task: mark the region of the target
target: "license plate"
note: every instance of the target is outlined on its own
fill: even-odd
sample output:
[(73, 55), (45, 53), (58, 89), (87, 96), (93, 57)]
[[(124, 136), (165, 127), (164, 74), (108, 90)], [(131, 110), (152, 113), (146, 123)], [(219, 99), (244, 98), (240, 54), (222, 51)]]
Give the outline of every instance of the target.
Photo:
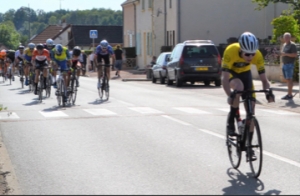
[(207, 71), (208, 69), (208, 67), (198, 67), (197, 66), (196, 71)]

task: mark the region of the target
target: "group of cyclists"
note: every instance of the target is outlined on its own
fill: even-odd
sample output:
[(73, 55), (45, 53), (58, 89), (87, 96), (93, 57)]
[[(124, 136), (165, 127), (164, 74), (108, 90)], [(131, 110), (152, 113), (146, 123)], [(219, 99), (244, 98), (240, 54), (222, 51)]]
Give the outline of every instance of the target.
[[(22, 45), (19, 46), (17, 51), (11, 50), (0, 50), (0, 68), (4, 77), (11, 77), (12, 81), (15, 81), (14, 73), (21, 65), (24, 71), (25, 81), (25, 85), (28, 86), (32, 82), (29, 78), (30, 69), (34, 70), (35, 76), (33, 81), (34, 85), (34, 94), (37, 95), (37, 89), (40, 73), (43, 72), (44, 79), (44, 83), (43, 88), (46, 89), (47, 87), (47, 80), (49, 72), (52, 77), (52, 83), (51, 85), (55, 88), (57, 88), (56, 80), (57, 70), (60, 69), (60, 71), (64, 73), (63, 78), (66, 86), (68, 87), (70, 83), (71, 70), (75, 69), (77, 73), (76, 87), (79, 87), (79, 79), (81, 72), (81, 68), (80, 57), (83, 52), (79, 46), (76, 46), (71, 50), (61, 44), (54, 44), (53, 40), (49, 38), (44, 44), (40, 43), (39, 44), (29, 43), (26, 48)], [(96, 48), (95, 53), (95, 60), (98, 66), (98, 78), (99, 78), (97, 86), (101, 86), (101, 78), (103, 77), (102, 64), (102, 60), (103, 60), (109, 80), (110, 72), (110, 57), (112, 57), (114, 63), (114, 53), (113, 49), (106, 40), (102, 40)], [(10, 76), (8, 71), (9, 66), (12, 70)], [(45, 68), (49, 68), (50, 72)], [(64, 101), (68, 98), (64, 97)]]

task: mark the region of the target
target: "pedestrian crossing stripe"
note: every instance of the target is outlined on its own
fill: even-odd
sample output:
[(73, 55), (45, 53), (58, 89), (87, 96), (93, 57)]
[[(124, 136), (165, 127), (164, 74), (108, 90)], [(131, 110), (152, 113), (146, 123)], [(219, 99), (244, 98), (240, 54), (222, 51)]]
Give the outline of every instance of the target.
[(49, 118), (54, 117), (68, 117), (68, 115), (61, 111), (46, 111), (48, 112), (38, 111), (45, 117), (51, 117)]
[(0, 119), (19, 119), (19, 116), (14, 112), (0, 112)]
[(194, 114), (208, 114), (211, 112), (208, 112), (194, 108), (190, 107), (175, 107), (174, 109), (182, 111), (187, 113)]
[(85, 109), (83, 110), (93, 115), (105, 116), (112, 115), (117, 115), (117, 114), (109, 110), (105, 109)]
[[(230, 110), (229, 108), (219, 108), (221, 109), (217, 109), (228, 113)], [(240, 115), (246, 115), (246, 114), (245, 110), (240, 110)]]
[(276, 114), (285, 115), (295, 115), (295, 114), (299, 115), (300, 114), (292, 112), (279, 110), (274, 110), (260, 109), (262, 111)]
[(164, 113), (162, 112), (157, 110), (149, 107), (130, 107), (131, 110), (144, 114), (153, 114)]

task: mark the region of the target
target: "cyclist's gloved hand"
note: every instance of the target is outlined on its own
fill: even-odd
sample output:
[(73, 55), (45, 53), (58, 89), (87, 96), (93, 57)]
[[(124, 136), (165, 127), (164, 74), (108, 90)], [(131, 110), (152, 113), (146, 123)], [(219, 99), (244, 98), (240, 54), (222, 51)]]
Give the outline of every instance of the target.
[(275, 102), (275, 96), (272, 91), (270, 88), (268, 93), (266, 93), (266, 98), (269, 103), (271, 102)]

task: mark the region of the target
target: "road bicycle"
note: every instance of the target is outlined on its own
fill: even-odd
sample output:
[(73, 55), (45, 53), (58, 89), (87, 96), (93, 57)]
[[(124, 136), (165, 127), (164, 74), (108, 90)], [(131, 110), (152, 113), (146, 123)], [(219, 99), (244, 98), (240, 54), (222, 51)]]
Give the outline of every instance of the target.
[[(45, 85), (44, 82), (44, 77), (43, 70), (46, 69), (47, 69), (48, 75), (49, 77), (49, 71), (50, 67), (46, 66), (44, 66), (42, 71), (41, 69), (40, 72), (40, 73), (37, 92), (38, 92), (38, 98), (40, 102), (42, 102), (43, 96), (43, 90), (47, 91), (46, 92), (46, 97), (50, 97), (50, 93), (49, 89), (51, 89), (51, 84), (47, 78), (46, 81), (46, 87), (43, 85)], [(42, 66), (41, 64), (40, 66)]]
[[(237, 128), (238, 132), (233, 136), (229, 135), (226, 131), (226, 143), (228, 151), (229, 158), (232, 166), (236, 169), (239, 167), (241, 160), (242, 156), (242, 151), (246, 152), (248, 156), (246, 156), (246, 162), (249, 162), (252, 173), (255, 178), (258, 178), (260, 174), (262, 169), (263, 157), (263, 150), (261, 133), (259, 124), (257, 119), (254, 114), (252, 102), (253, 101), (252, 94), (255, 93), (269, 93), (269, 95), (273, 95), (272, 93), (272, 89), (267, 90), (256, 90), (234, 91), (232, 94), (234, 98), (236, 94), (245, 94), (246, 98), (240, 102), (244, 102), (246, 111), (246, 118), (242, 120), (243, 126)], [(256, 157), (256, 161), (252, 159), (252, 153), (255, 153)], [(229, 115), (228, 113), (227, 121), (228, 123)], [(252, 138), (251, 140), (251, 135), (253, 132)]]
[(106, 66), (108, 67), (110, 67), (110, 65), (107, 65), (103, 66), (102, 65), (102, 70), (103, 68), (104, 67), (104, 73), (102, 78), (101, 87), (100, 85), (99, 87), (99, 83), (101, 80), (99, 77), (98, 79), (98, 86), (97, 84), (98, 92), (99, 96), (101, 100), (106, 100), (106, 102), (109, 98), (109, 84), (108, 75), (106, 70)]
[(29, 92), (33, 92), (35, 89), (34, 81), (35, 79), (35, 73), (34, 68), (31, 63), (26, 64), (29, 66), (29, 71), (28, 80), (29, 86), (28, 84), (29, 88)]
[(20, 61), (18, 65), (19, 65), (19, 73), (21, 85), (21, 88), (24, 88), (24, 69), (23, 65), (24, 67), (23, 61)]
[(77, 87), (78, 79), (77, 74), (77, 70), (81, 68), (76, 67), (78, 68), (71, 68), (71, 72), (70, 85), (70, 90), (68, 92), (68, 97), (69, 95), (68, 102), (71, 103), (73, 104), (71, 105), (75, 105), (76, 100), (77, 96), (77, 90), (78, 92)]
[(55, 93), (57, 97), (58, 105), (61, 106), (65, 107), (68, 100), (67, 97), (68, 99), (67, 91), (67, 87), (65, 83), (65, 81), (63, 77), (64, 74), (67, 74), (67, 71), (61, 71), (61, 69), (57, 69), (58, 73), (58, 77), (56, 81), (57, 83), (57, 89), (56, 93)]
[(7, 78), (9, 79), (9, 83), (11, 86), (12, 77), (13, 77), (12, 73), (13, 63), (10, 63), (9, 67), (8, 68)]

